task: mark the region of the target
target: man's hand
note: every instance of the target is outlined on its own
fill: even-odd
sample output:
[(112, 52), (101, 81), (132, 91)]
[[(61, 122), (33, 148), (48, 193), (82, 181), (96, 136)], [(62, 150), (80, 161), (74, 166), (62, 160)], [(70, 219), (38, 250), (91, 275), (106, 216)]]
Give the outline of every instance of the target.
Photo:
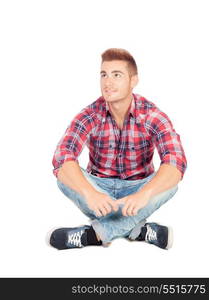
[(85, 196), (87, 203), (88, 207), (95, 212), (96, 216), (100, 217), (109, 214), (112, 210), (116, 211), (118, 210), (118, 206), (116, 203), (116, 201), (112, 200), (109, 196), (103, 193), (101, 193), (97, 191), (93, 192), (92, 192)]
[(132, 216), (136, 215), (139, 209), (141, 209), (147, 205), (150, 198), (150, 196), (148, 192), (145, 192), (141, 191), (134, 194), (130, 195), (129, 195), (118, 200), (116, 200), (117, 205), (124, 204), (123, 208), (122, 209), (122, 214), (125, 216)]

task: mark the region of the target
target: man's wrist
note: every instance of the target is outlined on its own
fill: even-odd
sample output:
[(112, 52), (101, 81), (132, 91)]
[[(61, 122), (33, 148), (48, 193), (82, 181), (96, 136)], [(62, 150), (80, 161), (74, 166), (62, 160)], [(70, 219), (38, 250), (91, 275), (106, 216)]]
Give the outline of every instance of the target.
[(93, 195), (97, 193), (97, 192), (93, 187), (92, 188), (88, 188), (84, 189), (86, 188), (82, 189), (81, 193), (82, 195), (83, 196), (86, 198), (89, 198), (95, 196)]
[(151, 197), (152, 195), (152, 189), (148, 187), (145, 188), (144, 186), (141, 190), (135, 193), (136, 197), (144, 197), (148, 202)]

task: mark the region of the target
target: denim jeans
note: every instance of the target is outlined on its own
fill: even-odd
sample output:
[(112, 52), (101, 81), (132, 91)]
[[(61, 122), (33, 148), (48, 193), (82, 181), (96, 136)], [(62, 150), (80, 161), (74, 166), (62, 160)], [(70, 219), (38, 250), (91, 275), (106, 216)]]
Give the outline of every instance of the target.
[[(104, 246), (115, 238), (124, 237), (129, 237), (132, 241), (140, 234), (141, 228), (146, 222), (146, 218), (150, 216), (155, 211), (163, 204), (173, 197), (179, 187), (176, 186), (151, 198), (146, 206), (138, 211), (137, 215), (133, 216), (123, 216), (121, 211), (122, 207), (121, 205), (117, 212), (112, 212), (105, 216), (99, 217), (95, 215), (94, 211), (88, 208), (85, 198), (77, 192), (57, 180), (58, 186), (63, 193), (74, 202), (77, 207), (86, 215), (90, 218), (91, 224), (95, 231), (100, 237)], [(116, 178), (101, 178), (88, 173), (87, 171), (81, 168), (82, 171), (85, 177), (97, 191), (104, 193), (110, 196), (110, 198), (114, 200), (119, 199), (128, 195), (133, 194), (140, 190), (145, 184), (151, 180), (155, 173), (152, 174), (146, 178), (141, 180), (123, 180)]]

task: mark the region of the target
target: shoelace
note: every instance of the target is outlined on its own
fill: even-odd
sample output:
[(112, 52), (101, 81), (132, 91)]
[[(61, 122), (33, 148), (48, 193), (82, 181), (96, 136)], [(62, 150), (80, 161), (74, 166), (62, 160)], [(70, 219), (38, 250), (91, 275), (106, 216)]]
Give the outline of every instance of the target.
[(81, 241), (81, 237), (84, 232), (82, 229), (80, 232), (76, 232), (68, 236), (68, 243), (72, 243), (71, 244), (76, 246), (78, 247), (82, 247)]
[(145, 241), (148, 241), (157, 240), (157, 235), (156, 231), (154, 231), (148, 224), (147, 226), (147, 230), (145, 238)]

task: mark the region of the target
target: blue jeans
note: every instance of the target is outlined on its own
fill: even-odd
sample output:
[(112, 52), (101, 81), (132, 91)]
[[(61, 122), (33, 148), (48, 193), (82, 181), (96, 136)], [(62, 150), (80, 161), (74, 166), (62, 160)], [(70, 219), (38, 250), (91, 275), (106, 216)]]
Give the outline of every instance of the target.
[[(116, 238), (128, 236), (132, 241), (140, 234), (141, 228), (146, 222), (146, 218), (150, 216), (155, 211), (163, 204), (173, 197), (179, 187), (176, 186), (151, 198), (148, 204), (143, 208), (138, 211), (137, 215), (133, 216), (122, 216), (121, 208), (120, 206), (117, 212), (112, 212), (105, 216), (99, 217), (95, 215), (94, 211), (88, 208), (85, 198), (75, 191), (57, 180), (58, 186), (63, 193), (74, 202), (77, 207), (86, 215), (90, 218), (91, 224), (95, 231), (100, 237), (104, 245)], [(82, 171), (85, 177), (97, 191), (107, 194), (114, 200), (119, 199), (128, 195), (133, 194), (140, 190), (145, 184), (151, 180), (155, 173), (152, 174), (146, 178), (141, 180), (123, 180), (115, 178), (101, 178), (88, 173), (87, 171), (81, 168)]]

